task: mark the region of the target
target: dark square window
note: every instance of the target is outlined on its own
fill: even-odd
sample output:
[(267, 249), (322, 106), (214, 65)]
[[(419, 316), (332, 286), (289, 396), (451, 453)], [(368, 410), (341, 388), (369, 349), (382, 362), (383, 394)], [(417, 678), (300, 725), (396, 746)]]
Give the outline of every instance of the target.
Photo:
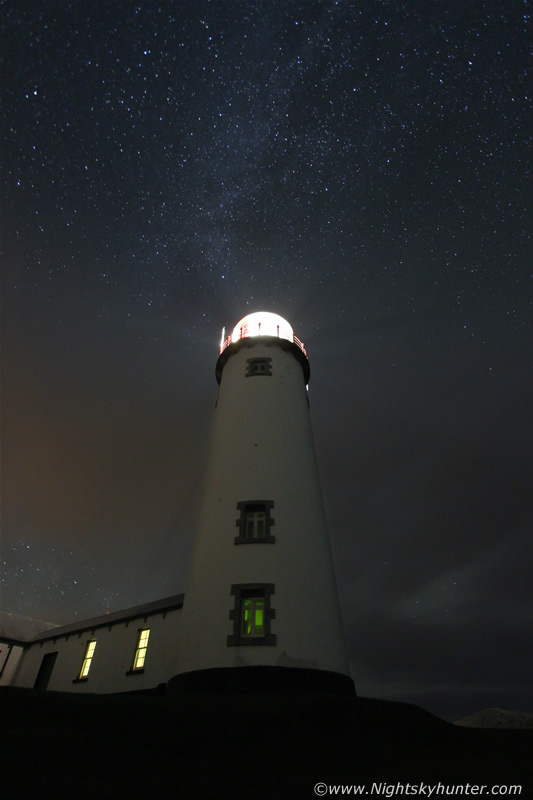
[(247, 358), (246, 377), (259, 376), (272, 376), (272, 359), (268, 357)]
[(276, 635), (271, 633), (270, 626), (271, 620), (275, 618), (275, 610), (270, 607), (270, 597), (275, 593), (274, 584), (236, 584), (231, 586), (231, 594), (235, 596), (235, 606), (230, 612), (230, 618), (233, 622), (233, 634), (228, 636), (227, 642), (228, 646), (259, 645), (276, 645)]
[(273, 501), (258, 500), (256, 501), (245, 501), (237, 503), (237, 508), (240, 513), (239, 517), (236, 521), (236, 525), (239, 529), (239, 533), (235, 540), (235, 544), (270, 543), (275, 543), (275, 538), (270, 531), (275, 522), (270, 513), (274, 505)]

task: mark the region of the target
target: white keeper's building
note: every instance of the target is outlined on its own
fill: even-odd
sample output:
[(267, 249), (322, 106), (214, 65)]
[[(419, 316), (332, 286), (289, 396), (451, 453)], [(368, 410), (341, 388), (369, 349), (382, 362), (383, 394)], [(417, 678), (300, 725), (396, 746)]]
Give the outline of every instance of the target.
[(28, 641), (0, 627), (0, 684), (60, 691), (108, 693), (136, 691), (215, 691), (268, 690), (354, 692), (344, 645), (339, 606), (311, 427), (307, 392), (310, 370), (305, 348), (287, 321), (273, 313), (257, 312), (242, 319), (226, 339), (223, 333), (216, 371), (219, 388), (212, 438), (186, 593), (67, 626), (44, 630)]

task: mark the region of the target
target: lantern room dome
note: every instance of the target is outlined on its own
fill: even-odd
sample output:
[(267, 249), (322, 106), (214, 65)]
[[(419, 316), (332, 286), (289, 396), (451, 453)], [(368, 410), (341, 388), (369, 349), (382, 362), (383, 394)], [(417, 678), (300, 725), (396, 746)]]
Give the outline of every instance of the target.
[(279, 315), (269, 312), (256, 312), (246, 316), (238, 322), (233, 331), (232, 336), (232, 341), (237, 341), (238, 339), (259, 336), (273, 336), (293, 341), (294, 337), (293, 329), (287, 321)]
[(271, 312), (254, 312), (241, 319), (234, 328), (232, 334), (225, 338), (225, 329), (223, 329), (219, 350), (220, 354), (230, 345), (238, 342), (244, 339), (258, 337), (274, 337), (294, 343), (303, 353), (307, 357), (304, 345), (294, 334), (292, 327), (283, 317)]

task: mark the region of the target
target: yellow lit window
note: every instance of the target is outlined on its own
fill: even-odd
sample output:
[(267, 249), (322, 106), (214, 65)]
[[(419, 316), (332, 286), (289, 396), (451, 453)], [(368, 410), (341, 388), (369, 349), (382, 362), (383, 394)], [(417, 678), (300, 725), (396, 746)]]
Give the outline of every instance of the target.
[(90, 668), (96, 645), (96, 640), (88, 642), (84, 658), (82, 664), (79, 676), (79, 679), (87, 678)]
[(144, 629), (139, 631), (139, 637), (137, 647), (134, 658), (132, 670), (138, 670), (144, 668), (145, 659), (150, 631), (150, 629)]

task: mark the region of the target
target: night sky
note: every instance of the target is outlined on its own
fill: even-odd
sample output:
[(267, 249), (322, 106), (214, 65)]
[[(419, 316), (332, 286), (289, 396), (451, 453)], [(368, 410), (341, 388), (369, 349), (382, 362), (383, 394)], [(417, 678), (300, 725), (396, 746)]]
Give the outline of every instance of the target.
[(62, 624), (183, 592), (217, 388), (214, 374), (222, 326), (229, 330), (247, 313), (263, 309), (284, 315), (307, 348), (311, 366), (310, 403), (350, 659), (359, 694), (411, 702), (453, 719), (487, 706), (533, 711), (532, 451), (531, 116), (531, 6), (521, 0), (318, 0), (203, 0), (126, 2), (115, 0), (6, 0), (2, 3), (2, 70), (2, 610)]

